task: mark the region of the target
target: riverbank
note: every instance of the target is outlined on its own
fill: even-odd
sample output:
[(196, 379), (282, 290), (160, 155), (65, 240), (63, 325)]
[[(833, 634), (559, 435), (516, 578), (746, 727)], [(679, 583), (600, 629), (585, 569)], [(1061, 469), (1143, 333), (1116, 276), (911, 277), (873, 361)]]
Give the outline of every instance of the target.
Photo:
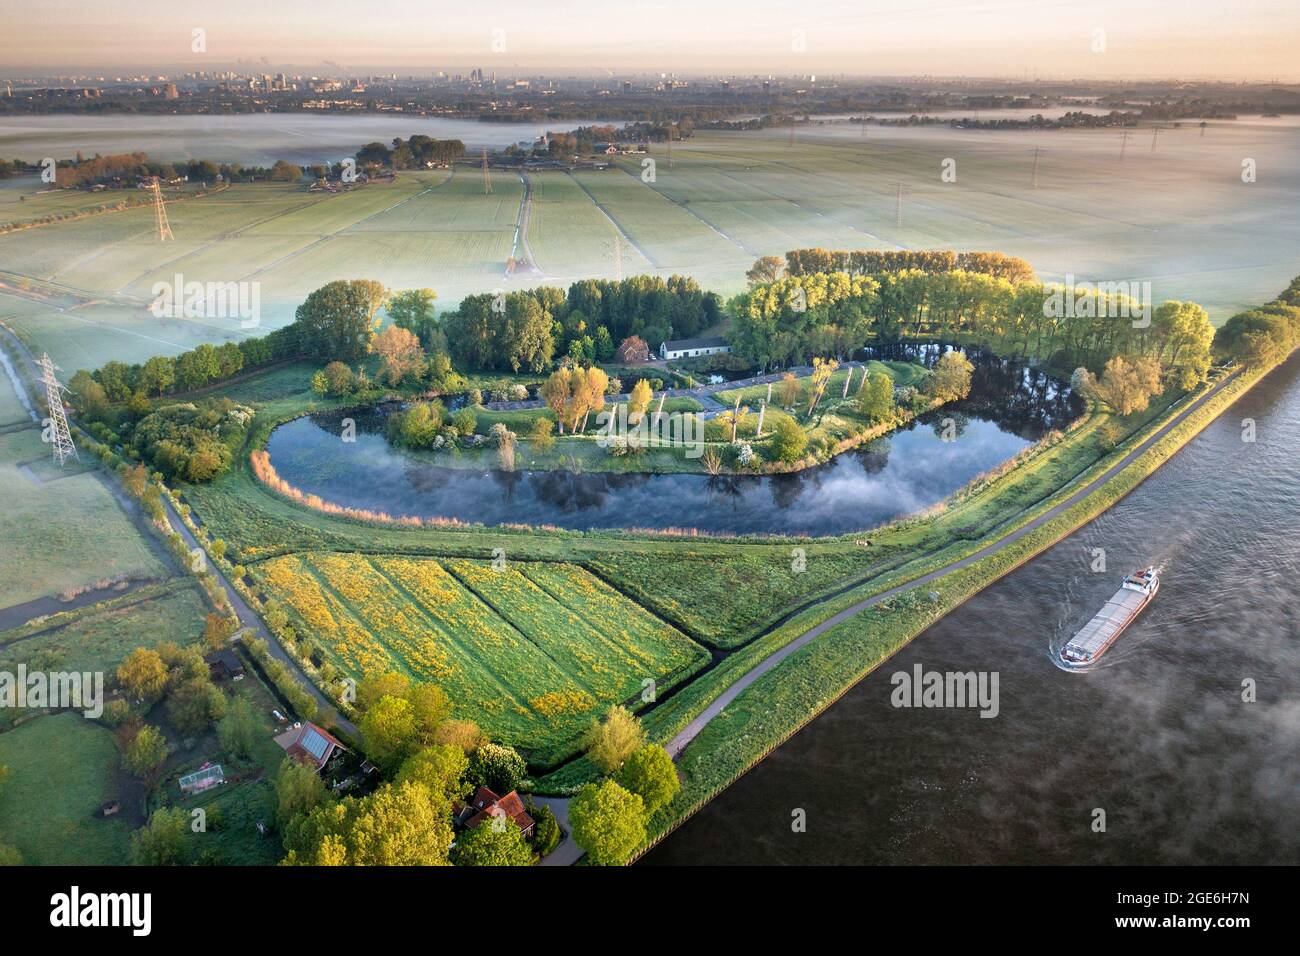
[[(831, 705), (859, 681), (940, 618), (995, 581), (1101, 514), (1132, 490), (1254, 385), (1267, 371), (1236, 374), (1207, 389), (1157, 425), (1121, 459), (1001, 540), (948, 567), (861, 599), (803, 634), (800, 645), (787, 640), (784, 653), (770, 655), (771, 665), (757, 667), (740, 679), (744, 686), (682, 728), (669, 742), (670, 752), (679, 752), (684, 781), (679, 798), (652, 822), (650, 837), (634, 856), (638, 858)], [(921, 587), (932, 583), (939, 589), (920, 595)]]

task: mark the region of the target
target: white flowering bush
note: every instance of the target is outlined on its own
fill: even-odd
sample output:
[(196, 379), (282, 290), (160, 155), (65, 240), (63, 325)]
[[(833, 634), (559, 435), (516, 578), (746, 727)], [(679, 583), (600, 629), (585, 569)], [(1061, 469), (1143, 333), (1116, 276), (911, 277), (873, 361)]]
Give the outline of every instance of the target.
[(743, 467), (750, 467), (755, 464), (757, 460), (757, 456), (751, 446), (748, 442), (738, 442), (736, 445), (738, 463)]

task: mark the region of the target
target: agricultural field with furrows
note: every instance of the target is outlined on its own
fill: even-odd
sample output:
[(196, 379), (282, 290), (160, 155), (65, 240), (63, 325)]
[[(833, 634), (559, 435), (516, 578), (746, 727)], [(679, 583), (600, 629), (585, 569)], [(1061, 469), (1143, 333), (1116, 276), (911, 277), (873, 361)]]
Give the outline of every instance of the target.
[[(236, 184), (204, 197), (168, 203), (174, 241), (159, 244), (149, 206), (0, 235), (0, 281), (14, 289), (23, 281), (55, 284), (49, 304), (0, 292), (0, 317), (12, 322), (67, 369), (94, 368), (111, 358), (131, 361), (246, 336), (236, 320), (157, 319), (144, 310), (153, 283), (181, 273), (190, 281), (259, 281), (262, 333), (287, 322), (308, 292), (333, 279), (368, 277), (397, 288), (432, 287), (446, 310), (468, 294), (613, 274), (611, 216), (629, 239), (622, 248), (622, 273), (688, 274), (725, 296), (740, 290), (752, 259), (798, 247), (995, 249), (1030, 260), (1045, 280), (1150, 280), (1155, 301), (1170, 297), (1200, 301), (1216, 321), (1271, 295), (1294, 271), (1283, 250), (1300, 235), (1300, 224), (1274, 214), (1295, 176), (1267, 178), (1244, 191), (1236, 172), (1244, 154), (1286, 170), (1280, 139), (1243, 123), (1225, 127), (1202, 139), (1190, 130), (1167, 130), (1157, 165), (1140, 150), (1118, 165), (1115, 136), (1097, 131), (1058, 131), (1047, 141), (1033, 133), (868, 127), (866, 139), (855, 124), (799, 125), (793, 146), (786, 130), (699, 134), (675, 145), (671, 168), (663, 144), (652, 145), (657, 181), (641, 182), (641, 157), (624, 157), (611, 170), (533, 173), (527, 245), (541, 272), (504, 276), (513, 243), (524, 188), (517, 171), (493, 169), (493, 194), (484, 195), (478, 170), (402, 172), (395, 183), (375, 184), (336, 195), (311, 194), (301, 184)], [(1178, 183), (1198, 189), (1198, 218), (1188, 222)], [(949, 156), (958, 159), (956, 183), (939, 181), (940, 163)], [(22, 203), (80, 203), (71, 191)], [(1037, 188), (1028, 186), (1035, 147), (1041, 150)], [(12, 202), (16, 186), (0, 188), (0, 209)], [(82, 300), (59, 301), (58, 288), (82, 293)], [(1225, 228), (1237, 241), (1219, 242)]]
[(353, 677), (392, 669), (444, 687), (459, 715), (476, 720), (494, 738), (526, 749), (536, 763), (546, 765), (574, 751), (583, 732), (608, 706), (639, 696), (647, 679), (661, 692), (689, 676), (708, 661), (705, 650), (578, 566), (510, 563), (500, 572), (483, 562), (312, 552), (267, 560), (251, 569), (270, 597), (281, 602), (300, 631), (314, 641), (323, 657)]
[[(54, 593), (76, 590), (126, 578), (154, 578), (166, 575), (164, 567), (101, 481), (74, 460), (61, 469), (51, 461), (49, 446), (42, 441), (40, 431), (33, 427), (0, 435), (0, 498), (6, 505), (0, 512), (0, 541), (25, 541), (39, 529), (42, 539), (40, 549), (0, 548), (0, 607), (8, 607)], [(0, 394), (12, 394), (10, 381), (0, 373)]]
[[(528, 173), (531, 184), (531, 204), (528, 233), (529, 246), (537, 261), (533, 264), (550, 278), (613, 277), (615, 273), (612, 242), (618, 230), (569, 173), (554, 171)], [(623, 275), (654, 271), (651, 265), (639, 252), (624, 241), (621, 264)]]
[(739, 276), (751, 265), (754, 257), (692, 213), (687, 205), (679, 205), (641, 181), (639, 176), (609, 171), (578, 171), (573, 176), (624, 230), (633, 246), (647, 257), (658, 271), (697, 275), (726, 272)]

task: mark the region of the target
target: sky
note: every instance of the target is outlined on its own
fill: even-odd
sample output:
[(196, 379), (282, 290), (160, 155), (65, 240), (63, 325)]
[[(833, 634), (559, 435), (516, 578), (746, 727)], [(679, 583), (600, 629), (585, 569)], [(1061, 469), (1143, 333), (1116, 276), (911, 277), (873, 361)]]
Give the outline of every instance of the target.
[[(562, 75), (673, 71), (683, 74), (811, 74), (1125, 78), (1166, 77), (1300, 81), (1300, 4), (1294, 0), (707, 0), (491, 0), (449, 3), (432, 0), (390, 0), (377, 4), (324, 0), (0, 0), (0, 74), (166, 72), (212, 69), (334, 74), (461, 72), (477, 66), (504, 75), (532, 71)], [(195, 51), (195, 30), (203, 31), (204, 49)]]

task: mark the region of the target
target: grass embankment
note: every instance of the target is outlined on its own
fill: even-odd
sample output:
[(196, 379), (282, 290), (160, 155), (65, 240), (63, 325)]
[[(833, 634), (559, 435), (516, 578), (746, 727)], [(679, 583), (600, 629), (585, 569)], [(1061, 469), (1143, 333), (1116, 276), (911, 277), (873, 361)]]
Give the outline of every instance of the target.
[[(653, 845), (838, 699), (845, 692), (930, 625), (984, 588), (1108, 509), (1137, 486), (1254, 384), (1264, 373), (1241, 374), (1095, 492), (997, 552), (928, 584), (926, 595), (914, 590), (852, 617), (793, 654), (755, 682), (701, 731), (682, 755), (683, 788), (676, 801), (653, 821), (651, 838), (641, 852)], [(813, 622), (796, 618), (760, 642), (776, 649)], [(677, 708), (688, 712), (669, 717), (666, 713), (651, 734), (664, 740), (687, 723), (690, 708)], [(823, 610), (834, 613), (888, 587), (870, 586), (847, 593)], [(1124, 454), (1181, 410), (1181, 404), (1128, 441), (1116, 454)], [(1114, 462), (1102, 461), (1077, 482), (1054, 497), (1063, 501)], [(738, 675), (771, 652), (756, 645), (745, 661), (732, 666)]]

